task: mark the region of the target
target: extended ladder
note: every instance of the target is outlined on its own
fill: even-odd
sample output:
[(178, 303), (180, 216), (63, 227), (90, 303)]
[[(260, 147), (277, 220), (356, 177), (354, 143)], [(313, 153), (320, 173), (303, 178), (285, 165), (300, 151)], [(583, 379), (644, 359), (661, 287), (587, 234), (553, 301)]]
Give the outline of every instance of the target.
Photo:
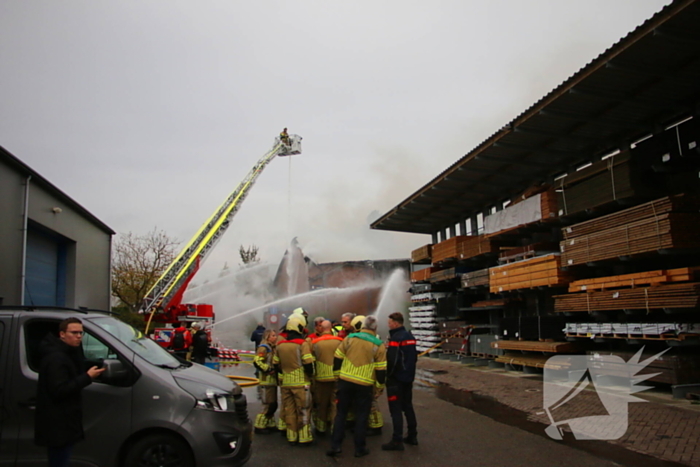
[(202, 226), (174, 260), (145, 296), (143, 310), (148, 313), (165, 310), (174, 305), (178, 305), (188, 283), (229, 226), (232, 219), (239, 209), (258, 177), (266, 166), (277, 156), (297, 155), (301, 153), (301, 137), (297, 135), (290, 135), (289, 145), (283, 143), (277, 137), (274, 147), (263, 156), (253, 167), (244, 179)]

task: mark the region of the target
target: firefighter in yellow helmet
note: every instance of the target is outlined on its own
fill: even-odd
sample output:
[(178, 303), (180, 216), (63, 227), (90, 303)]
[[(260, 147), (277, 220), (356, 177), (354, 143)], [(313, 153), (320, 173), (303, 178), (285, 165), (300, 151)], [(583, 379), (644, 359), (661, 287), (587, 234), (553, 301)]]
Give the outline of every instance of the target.
[(314, 361), (309, 343), (303, 338), (304, 320), (292, 315), (286, 324), (287, 338), (278, 343), (273, 361), (278, 374), (282, 377), (281, 388), (283, 412), (286, 424), (286, 434), (288, 442), (293, 445), (309, 446), (313, 439), (311, 428), (311, 408), (312, 404), (310, 388), (311, 380), (314, 374)]
[[(278, 334), (277, 343), (278, 344), (287, 339), (287, 327), (286, 327), (290, 320), (294, 319), (297, 323), (301, 324), (303, 330), (302, 337), (304, 337), (306, 332), (307, 319), (308, 313), (301, 307), (294, 309), (290, 315), (284, 329)], [(283, 403), (280, 407), (280, 411), (277, 428), (282, 434), (286, 434), (286, 423), (285, 406)], [(281, 373), (278, 378), (278, 385), (283, 387), (283, 376)]]
[(257, 414), (254, 424), (256, 434), (267, 434), (272, 432), (276, 427), (274, 416), (278, 406), (277, 391), (277, 374), (273, 366), (275, 346), (277, 335), (274, 330), (268, 329), (264, 333), (260, 344), (257, 349), (253, 362), (255, 367), (258, 371), (261, 391), (261, 401), (263, 405), (261, 413)]
[(336, 349), (344, 339), (333, 335), (331, 329), (331, 321), (323, 320), (320, 325), (320, 334), (311, 341), (312, 350), (315, 360), (315, 367), (316, 371), (313, 388), (314, 418), (317, 434), (323, 436), (331, 428), (335, 415), (335, 406), (337, 379), (333, 372), (334, 356)]
[(337, 414), (334, 422), (331, 446), (326, 455), (335, 456), (341, 452), (341, 445), (344, 437), (345, 421), (349, 407), (354, 405), (356, 416), (355, 437), (355, 457), (362, 457), (369, 453), (365, 440), (369, 415), (374, 397), (374, 386), (384, 386), (386, 377), (386, 349), (381, 340), (376, 337), (377, 321), (375, 317), (371, 316), (364, 319), (361, 330), (348, 336), (339, 346), (334, 355), (334, 370), (339, 376), (337, 393), (338, 397)]

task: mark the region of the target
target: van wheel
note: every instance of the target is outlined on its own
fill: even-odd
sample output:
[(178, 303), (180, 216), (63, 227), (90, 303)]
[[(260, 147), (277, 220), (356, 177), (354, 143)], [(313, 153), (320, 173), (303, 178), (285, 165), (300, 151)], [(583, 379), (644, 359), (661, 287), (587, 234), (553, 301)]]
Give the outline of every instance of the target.
[(178, 467), (195, 467), (193, 456), (188, 445), (178, 438), (174, 436), (166, 434), (150, 435), (134, 443), (126, 454), (124, 465), (126, 467), (155, 467), (159, 466)]

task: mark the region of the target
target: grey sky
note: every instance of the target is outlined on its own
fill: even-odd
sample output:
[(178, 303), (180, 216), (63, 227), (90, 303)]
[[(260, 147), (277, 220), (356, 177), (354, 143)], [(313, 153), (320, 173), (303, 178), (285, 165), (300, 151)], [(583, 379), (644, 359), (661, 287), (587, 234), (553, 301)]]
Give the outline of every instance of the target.
[(398, 1), (148, 1), (4, 0), (0, 8), (0, 144), (67, 193), (118, 232), (144, 233), (156, 227), (186, 242), (271, 145), (273, 138), (285, 126), (304, 137), (304, 154), (291, 160), (277, 159), (265, 170), (208, 264), (210, 271), (238, 263), (238, 245), (258, 244), (264, 259), (277, 260), (293, 236), (316, 261), (398, 258), (430, 240), (427, 236), (369, 231), (368, 217), (372, 211), (386, 212), (668, 3), (660, 0)]

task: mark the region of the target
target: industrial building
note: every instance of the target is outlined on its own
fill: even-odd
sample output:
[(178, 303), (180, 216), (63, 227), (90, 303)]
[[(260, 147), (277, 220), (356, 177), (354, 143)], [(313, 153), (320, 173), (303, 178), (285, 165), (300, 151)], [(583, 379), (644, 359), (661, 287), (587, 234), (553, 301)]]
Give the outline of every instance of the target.
[(0, 305), (54, 306), (75, 307), (108, 310), (110, 306), (110, 265), (111, 239), (115, 232), (58, 188), (5, 149), (0, 146), (0, 266)]
[[(410, 309), (412, 326), (422, 349), (447, 358), (536, 373), (541, 372), (550, 356), (610, 353), (627, 359), (643, 346), (649, 354), (670, 348), (651, 368), (660, 373), (650, 381), (676, 387), (700, 382), (700, 287), (698, 271), (700, 264), (700, 202), (700, 29), (700, 2), (676, 0), (642, 24), (512, 120), (370, 225), (373, 229), (427, 234), (432, 242), (412, 252), (413, 304)], [(631, 377), (620, 367), (619, 377)]]

